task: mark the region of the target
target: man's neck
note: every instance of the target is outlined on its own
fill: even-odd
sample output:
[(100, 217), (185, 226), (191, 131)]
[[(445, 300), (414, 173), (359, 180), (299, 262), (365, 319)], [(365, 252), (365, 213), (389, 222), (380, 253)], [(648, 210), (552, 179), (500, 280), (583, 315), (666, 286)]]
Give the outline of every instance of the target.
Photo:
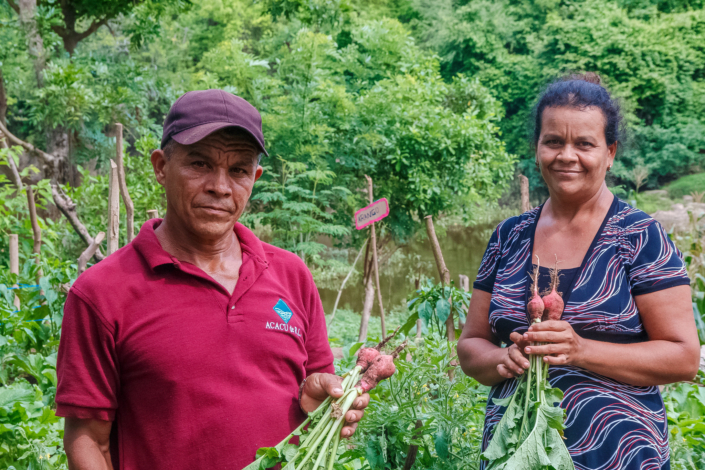
[(163, 249), (180, 261), (191, 263), (209, 273), (220, 270), (224, 263), (235, 260), (241, 261), (242, 255), (240, 244), (238, 238), (233, 230), (217, 238), (207, 238), (199, 237), (176, 223), (169, 223), (169, 219), (166, 215), (159, 226), (155, 229), (155, 233)]

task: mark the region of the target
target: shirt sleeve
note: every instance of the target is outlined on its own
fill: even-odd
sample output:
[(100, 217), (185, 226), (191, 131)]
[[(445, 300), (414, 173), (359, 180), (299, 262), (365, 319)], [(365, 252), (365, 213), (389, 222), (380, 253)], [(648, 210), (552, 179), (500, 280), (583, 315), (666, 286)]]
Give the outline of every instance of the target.
[(306, 340), (306, 347), (308, 358), (305, 368), (307, 377), (315, 372), (334, 373), (333, 356), (328, 337), (324, 311), (318, 291), (312, 277), (308, 272), (309, 293), (309, 329)]
[(98, 311), (85, 296), (80, 294), (74, 286), (69, 292), (65, 306), (62, 324), (62, 331), (57, 360), (57, 371), (58, 381), (56, 397), (57, 416), (114, 421), (119, 383), (114, 336)]
[(688, 276), (682, 253), (674, 245), (661, 225), (653, 219), (648, 219), (643, 222), (649, 224), (632, 236), (631, 242), (632, 254), (631, 261), (628, 266), (628, 276), (632, 296), (642, 295), (677, 286), (691, 284)]
[(481, 263), (477, 277), (473, 284), (473, 288), (487, 292), (492, 293), (499, 264), (501, 258), (500, 229), (499, 225), (493, 233), (489, 241)]

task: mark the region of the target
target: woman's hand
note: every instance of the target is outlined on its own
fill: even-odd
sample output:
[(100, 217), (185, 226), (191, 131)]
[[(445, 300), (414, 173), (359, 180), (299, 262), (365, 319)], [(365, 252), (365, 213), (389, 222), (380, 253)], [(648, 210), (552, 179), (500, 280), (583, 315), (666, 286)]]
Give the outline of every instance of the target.
[[(583, 350), (584, 340), (576, 333), (568, 322), (564, 321), (554, 321), (551, 320), (533, 324), (523, 336), (523, 340), (527, 344), (524, 348), (525, 354), (536, 354), (544, 356), (543, 360), (551, 365), (574, 365), (578, 362)], [(527, 343), (531, 342), (538, 343), (549, 343), (541, 346), (532, 346)]]
[(505, 378), (513, 378), (523, 374), (525, 370), (529, 368), (528, 356), (522, 353), (523, 349), (530, 344), (528, 341), (524, 340), (523, 336), (516, 332), (512, 332), (509, 338), (515, 343), (505, 348), (506, 354), (502, 361), (497, 366), (497, 370), (500, 375)]
[[(300, 405), (303, 411), (309, 413), (313, 411), (329, 396), (334, 398), (338, 398), (343, 395), (342, 382), (343, 378), (332, 374), (322, 373), (313, 373), (307, 378), (301, 393), (300, 401)], [(370, 399), (369, 394), (366, 393), (355, 399), (351, 408), (345, 415), (345, 424), (341, 431), (341, 437), (346, 438), (352, 436), (356, 429), (359, 421), (361, 420)]]

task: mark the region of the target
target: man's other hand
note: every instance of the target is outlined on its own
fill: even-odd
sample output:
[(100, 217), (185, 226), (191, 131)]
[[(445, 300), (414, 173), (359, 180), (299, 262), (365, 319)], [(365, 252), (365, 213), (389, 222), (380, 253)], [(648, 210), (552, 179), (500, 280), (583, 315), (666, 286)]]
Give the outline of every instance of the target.
[[(341, 386), (343, 378), (335, 375), (324, 373), (313, 373), (307, 378), (301, 394), (300, 404), (302, 409), (308, 413), (313, 411), (329, 396), (335, 398), (340, 398), (343, 394), (343, 390)], [(365, 393), (354, 400), (352, 407), (345, 415), (345, 425), (341, 431), (341, 437), (346, 438), (350, 437), (354, 433), (358, 423), (364, 414), (364, 409), (369, 403), (369, 394)]]

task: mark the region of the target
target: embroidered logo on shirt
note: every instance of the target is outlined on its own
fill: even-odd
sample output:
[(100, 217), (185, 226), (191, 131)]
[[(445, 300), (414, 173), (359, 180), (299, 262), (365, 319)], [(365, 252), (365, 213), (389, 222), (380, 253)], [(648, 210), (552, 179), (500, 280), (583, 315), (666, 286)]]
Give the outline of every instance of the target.
[(280, 298), (273, 309), (277, 314), (285, 323), (289, 322), (293, 315), (293, 313), (287, 304)]

